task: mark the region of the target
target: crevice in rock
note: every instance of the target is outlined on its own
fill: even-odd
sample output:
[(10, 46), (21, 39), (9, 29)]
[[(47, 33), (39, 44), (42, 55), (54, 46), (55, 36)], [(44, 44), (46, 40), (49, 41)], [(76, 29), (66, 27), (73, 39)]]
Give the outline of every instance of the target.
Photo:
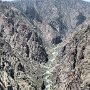
[(66, 47), (67, 46), (64, 46), (61, 51), (62, 53), (62, 57), (65, 55)]
[(76, 24), (76, 26), (78, 26), (83, 23), (86, 19), (86, 17), (81, 13), (80, 12), (76, 19), (78, 20)]
[(5, 90), (1, 84), (0, 85), (0, 90)]
[(0, 43), (0, 46), (3, 47), (4, 43)]
[(10, 84), (10, 86), (7, 86), (7, 90), (13, 90), (13, 88)]
[(0, 80), (0, 90), (5, 90), (5, 85), (1, 79)]
[(24, 67), (20, 62), (17, 67), (18, 72), (19, 71), (23, 71), (24, 72), (25, 71)]
[(5, 64), (4, 68), (8, 75), (12, 77), (14, 80), (14, 69), (12, 67), (10, 62), (6, 61), (4, 62), (4, 66)]
[(3, 37), (2, 33), (0, 33), (0, 37)]
[(90, 84), (86, 85), (88, 86), (88, 90), (90, 90)]
[(26, 46), (26, 52), (28, 58), (29, 56), (29, 48), (27, 44)]
[(51, 43), (56, 45), (57, 44), (61, 43), (62, 41), (60, 36), (56, 36), (58, 37), (52, 39)]
[(14, 71), (15, 70), (11, 69), (8, 71), (10, 72), (10, 76), (14, 79)]
[(77, 62), (76, 58), (77, 60), (77, 50), (76, 48), (74, 54), (73, 52), (74, 57), (73, 64), (73, 69), (74, 69), (76, 65), (76, 60)]
[(1, 25), (1, 32), (4, 32), (4, 25)]
[(28, 42), (28, 40), (29, 40), (32, 34), (32, 32), (29, 32), (26, 37)]
[(41, 90), (45, 90), (45, 85), (44, 80), (41, 87)]

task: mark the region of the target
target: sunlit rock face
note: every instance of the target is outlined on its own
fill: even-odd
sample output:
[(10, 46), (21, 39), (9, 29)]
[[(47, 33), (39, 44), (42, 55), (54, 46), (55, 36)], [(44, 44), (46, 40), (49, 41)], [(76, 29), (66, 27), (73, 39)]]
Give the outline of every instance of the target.
[(8, 4), (6, 3), (0, 3), (0, 90), (41, 90), (42, 85), (44, 81), (43, 81), (42, 77), (44, 72), (40, 66), (41, 62), (42, 63), (46, 64), (44, 63), (48, 62), (48, 56), (46, 52), (45, 48), (43, 44), (42, 39), (38, 32), (37, 31), (37, 27), (34, 26), (33, 23), (29, 22), (23, 15), (20, 11), (13, 7), (8, 6)]

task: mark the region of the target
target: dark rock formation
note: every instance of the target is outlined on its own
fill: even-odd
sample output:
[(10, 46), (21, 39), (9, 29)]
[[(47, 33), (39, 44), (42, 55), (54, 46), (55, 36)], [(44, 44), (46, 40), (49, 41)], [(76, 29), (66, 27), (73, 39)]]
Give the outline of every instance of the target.
[(86, 20), (86, 18), (82, 13), (78, 13), (80, 14), (77, 16), (78, 23), (77, 21), (76, 26), (80, 25), (81, 24)]
[(13, 87), (11, 86), (9, 86), (8, 85), (7, 90), (13, 90)]
[(45, 86), (44, 81), (41, 87), (41, 90), (45, 90)]
[(55, 37), (57, 38), (53, 38), (52, 43), (53, 44), (58, 44), (62, 42), (61, 38), (60, 37), (60, 36)]

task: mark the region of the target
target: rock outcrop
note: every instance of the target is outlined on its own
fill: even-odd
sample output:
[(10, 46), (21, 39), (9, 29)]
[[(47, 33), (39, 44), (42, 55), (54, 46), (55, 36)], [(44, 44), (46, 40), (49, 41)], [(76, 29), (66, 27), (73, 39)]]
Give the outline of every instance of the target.
[(89, 90), (90, 88), (89, 83), (90, 85), (89, 79), (89, 75), (90, 75), (89, 71), (90, 65), (89, 67), (90, 61), (89, 63), (90, 59), (89, 57), (90, 55), (89, 56), (90, 49), (89, 51), (90, 44), (89, 46), (90, 42), (90, 26), (86, 26), (88, 27), (83, 28), (79, 31), (73, 34), (73, 36), (69, 39), (67, 39), (66, 44), (64, 43), (62, 47), (61, 45), (61, 49), (59, 45), (58, 47), (59, 51), (60, 50), (55, 60), (56, 60), (55, 63), (56, 61), (56, 66), (54, 65), (55, 68), (57, 68), (53, 70), (52, 83), (53, 81), (52, 87), (53, 85), (53, 90)]
[(43, 74), (44, 72), (40, 66), (40, 63), (46, 63), (48, 60), (48, 56), (46, 52), (45, 48), (43, 44), (42, 39), (37, 31), (37, 27), (34, 26), (33, 23), (28, 21), (26, 17), (23, 16), (23, 13), (16, 9), (16, 8), (8, 6), (8, 4), (2, 2), (1, 4), (0, 2), (0, 90), (36, 90), (41, 90), (41, 89), (43, 82), (43, 78), (42, 80)]
[[(79, 27), (90, 15), (90, 3), (85, 2), (81, 0), (43, 0), (45, 1), (41, 0), (16, 0), (16, 3), (14, 5), (25, 13), (25, 14), (30, 20), (34, 22), (35, 25), (39, 28), (43, 39), (45, 44), (48, 46), (49, 45), (51, 46), (52, 44), (57, 44), (61, 43), (62, 39), (68, 37), (68, 34), (71, 32), (75, 31), (77, 27)], [(55, 42), (53, 43), (53, 39), (57, 38), (58, 36), (58, 42)], [(48, 39), (46, 38), (48, 37)], [(47, 34), (47, 37), (46, 36)]]
[(80, 0), (27, 0), (17, 0), (12, 3), (8, 2), (0, 2), (0, 90), (89, 90), (90, 88), (90, 79), (89, 81), (90, 75), (90, 49), (89, 51), (90, 45), (90, 25), (88, 25), (90, 22), (90, 4)]

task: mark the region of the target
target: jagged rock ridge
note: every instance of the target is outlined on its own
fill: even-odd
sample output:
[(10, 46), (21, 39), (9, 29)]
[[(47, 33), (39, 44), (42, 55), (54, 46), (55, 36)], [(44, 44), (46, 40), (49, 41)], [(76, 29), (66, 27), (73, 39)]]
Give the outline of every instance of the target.
[[(90, 27), (81, 28), (81, 29), (82, 30), (78, 31), (79, 26), (84, 26), (83, 23), (86, 23), (86, 19), (88, 18), (90, 13), (89, 8), (89, 4), (81, 1), (82, 0), (68, 0), (64, 1), (60, 0), (36, 0), (29, 2), (31, 1), (25, 0), (24, 3), (20, 2), (16, 2), (14, 3), (15, 4), (3, 2), (5, 3), (0, 3), (0, 52), (0, 89), (5, 90), (5, 89), (12, 90), (65, 90), (89, 90), (90, 88), (89, 75), (89, 45)], [(78, 29), (75, 35), (73, 33), (71, 39), (68, 39), (69, 35), (70, 35), (70, 31), (76, 31), (76, 27)], [(67, 37), (66, 41), (64, 38)], [(11, 7), (9, 6), (7, 5), (11, 5)], [(46, 45), (46, 49), (45, 51), (45, 47)], [(26, 5), (27, 3), (28, 7)]]
[(37, 30), (37, 28), (24, 17), (22, 12), (13, 7), (8, 6), (8, 4), (4, 3), (0, 3), (0, 89), (3, 90), (7, 90), (5, 89), (12, 90), (41, 90), (43, 82), (43, 78), (42, 80), (43, 74), (44, 72), (40, 66), (40, 63), (46, 63), (48, 60), (48, 56), (45, 49), (43, 44), (42, 39), (38, 33)]
[[(57, 60), (56, 67), (56, 68), (57, 69), (53, 70), (53, 74), (52, 79), (54, 88), (52, 89), (57, 90), (89, 90), (90, 88), (89, 83), (90, 85), (89, 78), (89, 74), (90, 76), (89, 69), (90, 68), (89, 65), (90, 64), (89, 62), (90, 60), (89, 58), (90, 54), (89, 56), (90, 49), (89, 51), (90, 44), (89, 46), (90, 42), (90, 26), (86, 26), (88, 27), (83, 28), (78, 32), (75, 33), (70, 40), (66, 40), (70, 42), (67, 43), (63, 46), (62, 47), (58, 55), (57, 54), (56, 62)], [(57, 64), (58, 64), (60, 65), (57, 66)]]
[[(23, 11), (28, 18), (33, 21), (35, 25), (39, 28), (42, 34), (42, 37), (46, 45), (49, 44), (49, 45), (53, 44), (57, 44), (61, 43), (62, 39), (65, 38), (66, 38), (66, 35), (67, 37), (69, 33), (75, 31), (77, 27), (79, 27), (86, 19), (87, 18), (90, 16), (90, 3), (85, 2), (81, 0), (43, 0), (45, 1), (41, 0), (21, 0), (23, 1), (15, 0), (17, 1), (15, 5), (16, 5), (16, 7)], [(47, 34), (48, 40), (46, 37)], [(54, 41), (55, 39), (56, 41), (56, 42)]]

